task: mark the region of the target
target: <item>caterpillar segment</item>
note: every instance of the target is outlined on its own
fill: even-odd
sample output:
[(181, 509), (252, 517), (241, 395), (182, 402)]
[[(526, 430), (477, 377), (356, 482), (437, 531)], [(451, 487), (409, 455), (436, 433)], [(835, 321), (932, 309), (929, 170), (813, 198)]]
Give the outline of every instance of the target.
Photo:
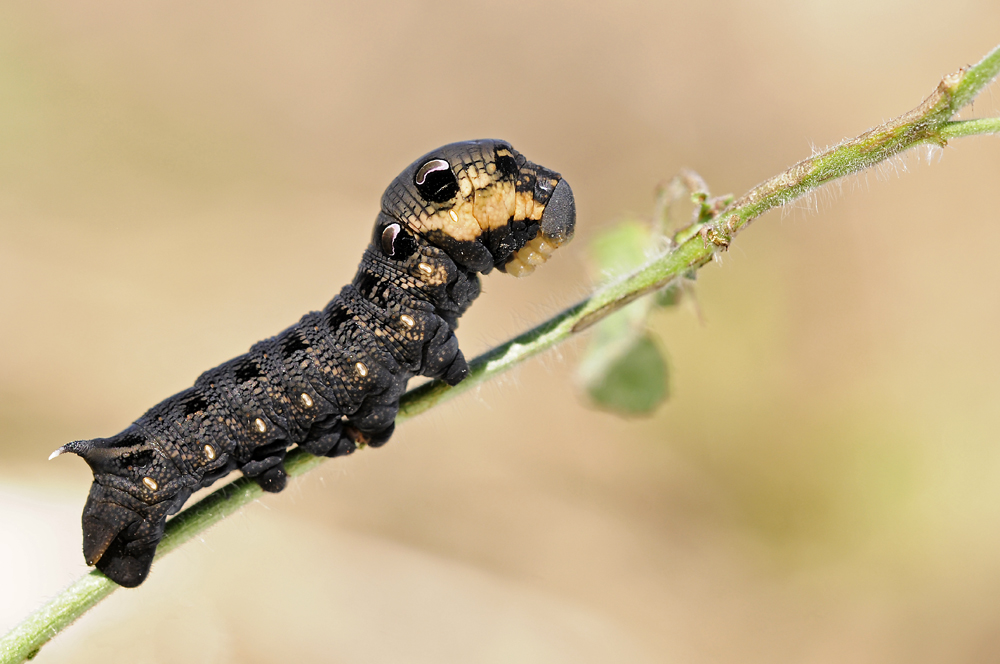
[(178, 511), (192, 493), (238, 470), (269, 492), (281, 491), (287, 482), (283, 462), (288, 448), (296, 445), (315, 455), (334, 457), (352, 453), (359, 445), (381, 446), (391, 436), (401, 396), (409, 379), (417, 374), (442, 379), (454, 386), (466, 376), (469, 370), (454, 333), (460, 317), (480, 293), (479, 275), (495, 269), (517, 276), (527, 275), (574, 235), (575, 211), (572, 190), (558, 173), (528, 161), (505, 141), (481, 140), (446, 145), (416, 160), (391, 183), (383, 195), (371, 239), (354, 279), (321, 312), (312, 312), (276, 336), (257, 343), (247, 353), (203, 373), (190, 388), (159, 403), (116, 436), (67, 443), (51, 456), (69, 452), (82, 456), (95, 476), (82, 516), (84, 558), (122, 586), (136, 587), (147, 577), (168, 516)]

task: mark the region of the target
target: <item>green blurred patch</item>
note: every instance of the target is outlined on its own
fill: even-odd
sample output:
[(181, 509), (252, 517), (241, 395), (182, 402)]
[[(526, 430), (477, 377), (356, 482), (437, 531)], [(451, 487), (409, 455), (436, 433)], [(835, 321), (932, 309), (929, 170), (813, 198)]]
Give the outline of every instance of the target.
[(587, 386), (588, 394), (593, 401), (603, 407), (622, 414), (643, 415), (653, 412), (668, 396), (667, 373), (667, 365), (655, 341), (650, 334), (646, 333), (629, 345), (621, 356), (615, 357), (601, 376), (601, 380), (595, 381)]
[[(679, 288), (673, 286), (650, 297), (641, 298), (601, 321), (592, 332), (585, 354), (578, 368), (577, 376), (583, 390), (594, 405), (618, 414), (635, 416), (650, 414), (669, 397), (668, 364), (655, 338), (647, 329), (647, 319), (655, 307), (674, 306), (679, 300)], [(592, 243), (591, 250), (594, 262), (604, 282), (610, 281), (642, 265), (662, 239), (652, 225), (637, 221), (625, 221), (599, 235)]]
[(597, 267), (606, 279), (624, 274), (645, 262), (649, 248), (654, 240), (650, 225), (634, 220), (628, 220), (606, 230), (593, 239), (589, 248)]
[(756, 402), (711, 420), (698, 418), (698, 429), (684, 453), (704, 471), (706, 480), (727, 497), (729, 523), (751, 534), (780, 568), (793, 569), (870, 556), (896, 556), (900, 565), (923, 555), (925, 525), (921, 511), (921, 476), (925, 469), (924, 456), (933, 443), (902, 418), (894, 417), (888, 404), (879, 400), (848, 397), (843, 403), (823, 405), (808, 412), (789, 411), (788, 407), (797, 397), (790, 391), (770, 404)]

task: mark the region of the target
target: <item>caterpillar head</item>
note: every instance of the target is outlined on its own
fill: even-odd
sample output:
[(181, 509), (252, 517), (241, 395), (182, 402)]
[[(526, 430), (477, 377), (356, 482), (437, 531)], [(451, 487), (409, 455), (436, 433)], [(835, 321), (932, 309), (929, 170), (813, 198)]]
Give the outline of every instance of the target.
[(457, 263), (469, 271), (486, 273), (495, 267), (516, 276), (528, 275), (558, 247), (572, 238), (575, 224), (575, 204), (571, 186), (557, 173), (528, 161), (506, 141), (485, 139), (446, 145), (425, 155), (406, 168), (389, 186), (383, 196), (374, 239), (388, 257), (404, 253), (415, 245), (410, 232), (443, 249)]
[(88, 463), (94, 474), (94, 481), (82, 516), (84, 557), (88, 565), (95, 565), (111, 579), (125, 587), (137, 587), (147, 576), (159, 541), (163, 536), (166, 516), (179, 508), (178, 499), (187, 497), (189, 491), (177, 492), (176, 475), (169, 462), (134, 426), (112, 438), (76, 441), (63, 446), (54, 452), (50, 458), (69, 452), (79, 455)]

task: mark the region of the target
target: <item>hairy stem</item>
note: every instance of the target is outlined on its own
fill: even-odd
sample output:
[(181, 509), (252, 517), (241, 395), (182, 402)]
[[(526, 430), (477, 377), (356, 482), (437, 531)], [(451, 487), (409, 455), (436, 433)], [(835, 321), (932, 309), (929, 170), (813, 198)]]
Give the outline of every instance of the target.
[(944, 123), (939, 131), (939, 135), (942, 139), (947, 140), (954, 138), (993, 133), (1000, 133), (1000, 118), (994, 118), (986, 118)]
[[(676, 234), (671, 247), (635, 272), (596, 290), (591, 296), (514, 339), (487, 352), (470, 362), (470, 375), (455, 388), (436, 380), (409, 391), (400, 400), (399, 423), (471, 388), (564, 341), (637, 298), (657, 290), (705, 265), (754, 219), (774, 207), (784, 205), (825, 184), (860, 171), (924, 142), (942, 145), (952, 138), (1000, 132), (1000, 118), (954, 121), (950, 119), (1000, 73), (1000, 45), (981, 61), (944, 78), (931, 95), (912, 111), (802, 161), (752, 189), (706, 222), (699, 221)], [(96, 569), (84, 576), (0, 639), (0, 664), (15, 663), (33, 657), (48, 640), (119, 587)], [(243, 477), (219, 489), (182, 512), (169, 522), (157, 555), (157, 559), (260, 496), (262, 492), (254, 482)], [(295, 449), (287, 456), (286, 469), (290, 477), (301, 476), (325, 460)]]

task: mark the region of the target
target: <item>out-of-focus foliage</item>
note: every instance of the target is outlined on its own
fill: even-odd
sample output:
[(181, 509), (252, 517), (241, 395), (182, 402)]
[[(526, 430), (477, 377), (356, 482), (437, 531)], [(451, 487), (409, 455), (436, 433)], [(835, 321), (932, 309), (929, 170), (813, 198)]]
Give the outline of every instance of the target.
[[(667, 364), (653, 336), (647, 331), (632, 339), (623, 352), (616, 354), (604, 364), (599, 379), (586, 384), (587, 393), (595, 404), (624, 415), (634, 414), (642, 415), (651, 413), (668, 397)], [(607, 346), (597, 349), (592, 357), (600, 357), (599, 352), (608, 350)]]
[[(648, 317), (655, 307), (672, 306), (679, 301), (680, 289), (674, 285), (652, 296), (643, 297), (598, 323), (592, 332), (586, 352), (578, 368), (577, 376), (583, 390), (594, 405), (624, 415), (649, 415), (669, 396), (668, 364), (655, 337), (647, 328)], [(651, 250), (663, 242), (662, 237), (653, 224), (630, 220), (621, 223), (597, 236), (589, 246), (595, 266), (605, 280), (613, 279), (641, 265), (649, 256)]]

